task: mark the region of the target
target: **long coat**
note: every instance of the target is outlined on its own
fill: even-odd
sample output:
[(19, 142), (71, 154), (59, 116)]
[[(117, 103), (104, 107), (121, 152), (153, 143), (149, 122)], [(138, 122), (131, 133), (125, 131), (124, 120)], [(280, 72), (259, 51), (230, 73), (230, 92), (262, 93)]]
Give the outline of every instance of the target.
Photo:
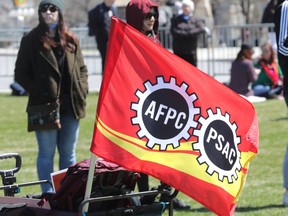
[[(28, 110), (30, 106), (35, 105), (47, 104), (56, 100), (59, 88), (59, 81), (61, 76), (55, 56), (52, 49), (46, 49), (39, 41), (36, 30), (35, 29), (22, 38), (15, 66), (15, 81), (19, 83), (29, 94), (27, 109)], [(78, 119), (85, 117), (86, 98), (88, 91), (88, 80), (87, 67), (85, 66), (81, 50), (77, 43), (75, 52), (65, 52), (66, 57), (69, 83), (70, 88), (69, 92), (75, 117)]]
[(183, 19), (183, 15), (180, 15), (172, 19), (171, 29), (171, 33), (173, 38), (173, 51), (174, 53), (185, 54), (195, 54), (196, 52), (197, 47), (198, 43), (198, 36), (199, 34), (204, 32), (205, 23), (204, 19), (197, 17), (192, 16), (187, 20)]

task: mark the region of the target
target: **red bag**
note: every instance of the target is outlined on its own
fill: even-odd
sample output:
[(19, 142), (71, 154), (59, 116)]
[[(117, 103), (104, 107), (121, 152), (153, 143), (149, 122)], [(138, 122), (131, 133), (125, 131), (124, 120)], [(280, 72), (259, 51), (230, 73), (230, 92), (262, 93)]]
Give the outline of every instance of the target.
[[(83, 160), (69, 167), (58, 191), (54, 194), (43, 194), (42, 202), (49, 201), (52, 210), (53, 209), (61, 211), (77, 212), (80, 204), (84, 198), (90, 163), (90, 160)], [(140, 176), (139, 174), (125, 169), (118, 165), (101, 159), (96, 161), (91, 196), (91, 197), (95, 197), (116, 195), (125, 194), (133, 191)], [(94, 202), (89, 205), (89, 211), (108, 210), (128, 206), (130, 201), (127, 199), (122, 199), (118, 200), (114, 200), (102, 202)]]

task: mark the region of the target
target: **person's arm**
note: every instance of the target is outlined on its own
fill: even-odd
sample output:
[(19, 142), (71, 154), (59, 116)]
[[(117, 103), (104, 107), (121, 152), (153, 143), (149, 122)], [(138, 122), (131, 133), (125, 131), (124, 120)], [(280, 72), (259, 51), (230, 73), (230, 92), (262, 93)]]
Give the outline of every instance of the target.
[(81, 85), (84, 91), (85, 92), (83, 92), (85, 96), (87, 95), (89, 90), (88, 85), (88, 72), (87, 67), (84, 62), (84, 58), (82, 52), (82, 51), (79, 44), (78, 43), (77, 50), (77, 60), (80, 70), (80, 79)]
[(171, 29), (171, 33), (173, 36), (173, 37), (181, 39), (182, 38), (193, 38), (197, 36), (199, 34), (203, 32), (204, 32), (205, 25), (205, 21), (202, 19), (197, 18), (193, 18), (185, 25), (182, 24), (179, 19), (176, 18), (172, 23)]
[(277, 40), (278, 52), (285, 56), (288, 56), (288, 15), (287, 17), (288, 11), (288, 1), (284, 1), (282, 5), (277, 9), (275, 17), (276, 17), (275, 26), (276, 26), (275, 31), (276, 29)]
[(206, 28), (205, 21), (204, 19), (196, 18), (195, 18), (193, 22), (194, 23), (194, 27), (190, 29), (189, 34), (189, 35), (194, 36), (192, 35), (203, 33), (204, 31), (205, 26)]
[(33, 72), (32, 61), (30, 57), (31, 52), (33, 52), (32, 44), (31, 47), (28, 38), (23, 37), (21, 41), (20, 46), (15, 64), (14, 75), (15, 82), (19, 83), (28, 93), (30, 93), (33, 83)]
[(251, 62), (251, 65), (249, 65), (250, 74), (249, 72), (250, 76), (251, 74), (250, 78), (250, 82), (254, 83), (258, 78), (259, 73), (261, 70), (254, 68), (253, 64)]
[(104, 22), (104, 10), (102, 9), (103, 7), (102, 3), (96, 7), (95, 12), (95, 29), (96, 37), (98, 36), (99, 38), (99, 35), (104, 34), (102, 33), (104, 29), (103, 30)]

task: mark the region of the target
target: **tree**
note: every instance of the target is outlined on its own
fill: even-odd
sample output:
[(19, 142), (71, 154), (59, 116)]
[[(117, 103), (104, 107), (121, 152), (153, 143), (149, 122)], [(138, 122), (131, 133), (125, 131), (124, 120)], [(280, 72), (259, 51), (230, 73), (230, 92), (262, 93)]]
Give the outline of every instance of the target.
[(250, 9), (251, 1), (254, 1), (252, 0), (240, 0), (240, 2), (241, 10), (245, 18), (245, 22), (246, 24), (250, 23), (250, 17), (249, 19)]

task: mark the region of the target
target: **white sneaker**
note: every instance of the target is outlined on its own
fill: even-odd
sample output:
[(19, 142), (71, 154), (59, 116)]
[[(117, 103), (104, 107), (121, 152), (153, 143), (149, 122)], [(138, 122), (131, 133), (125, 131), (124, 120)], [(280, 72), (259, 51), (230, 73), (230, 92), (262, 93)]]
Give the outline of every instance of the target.
[(283, 205), (287, 207), (288, 205), (288, 192), (285, 192), (283, 198)]

